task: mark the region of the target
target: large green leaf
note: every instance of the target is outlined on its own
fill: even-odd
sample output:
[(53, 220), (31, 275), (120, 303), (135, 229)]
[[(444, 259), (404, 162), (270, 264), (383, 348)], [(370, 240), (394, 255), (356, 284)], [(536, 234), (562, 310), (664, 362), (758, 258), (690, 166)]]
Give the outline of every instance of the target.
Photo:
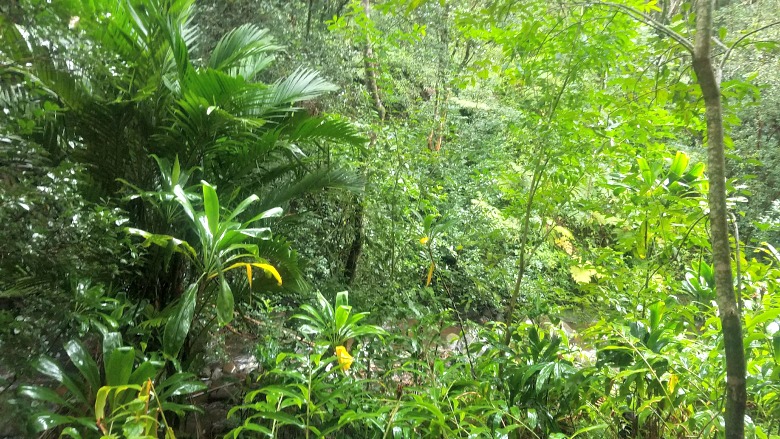
[(670, 167), (669, 173), (674, 177), (673, 180), (676, 180), (682, 177), (685, 171), (688, 166), (689, 160), (689, 156), (681, 151), (678, 151)]
[(192, 283), (186, 290), (177, 308), (176, 312), (167, 322), (164, 330), (163, 339), (163, 350), (165, 354), (171, 357), (176, 358), (184, 343), (189, 332), (194, 315), (197, 298), (197, 283)]
[(294, 103), (315, 98), (324, 93), (338, 90), (337, 87), (323, 79), (317, 72), (306, 69), (298, 69), (289, 76), (273, 85), (271, 98), (268, 104), (270, 108), (286, 109), (285, 107)]
[(149, 379), (154, 378), (157, 373), (165, 366), (165, 362), (151, 360), (142, 362), (133, 372), (128, 379), (128, 384), (141, 385)]
[(208, 224), (208, 228), (213, 236), (216, 236), (219, 228), (219, 213), (220, 207), (218, 197), (216, 191), (213, 186), (202, 180), (203, 204)]
[(63, 407), (68, 407), (71, 405), (55, 391), (49, 388), (39, 386), (23, 385), (19, 387), (18, 393), (23, 396), (57, 405)]
[(176, 185), (173, 189), (176, 199), (182, 207), (187, 215), (192, 221), (196, 221), (196, 213), (189, 200), (184, 190), (180, 185)]
[(97, 364), (82, 343), (77, 340), (70, 340), (65, 347), (67, 353), (72, 362), (86, 380), (88, 385), (90, 386), (90, 392), (96, 392), (101, 386), (100, 373)]
[(108, 386), (121, 386), (127, 384), (131, 375), (133, 369), (135, 358), (135, 350), (131, 347), (120, 347), (112, 352), (105, 364), (106, 382)]
[(36, 361), (35, 366), (36, 370), (45, 375), (55, 380), (66, 387), (72, 396), (76, 398), (76, 400), (82, 403), (88, 403), (87, 398), (83, 391), (73, 379), (63, 371), (61, 367), (51, 359), (43, 357)]
[(253, 194), (242, 201), (233, 211), (226, 220), (226, 222), (233, 221), (236, 217), (242, 213), (252, 204), (258, 201), (259, 197)]
[(52, 413), (40, 413), (32, 416), (30, 423), (33, 430), (38, 433), (63, 425), (73, 424), (75, 421), (74, 417), (60, 415)]
[(251, 24), (246, 24), (230, 31), (221, 38), (212, 52), (208, 62), (209, 68), (225, 71), (232, 68), (239, 68), (245, 65), (248, 61), (252, 61), (253, 69), (243, 72), (245, 78), (250, 79), (265, 65), (273, 59), (272, 55), (263, 55), (267, 53), (278, 51), (282, 47), (273, 44), (273, 40), (268, 31)]
[(220, 274), (220, 284), (217, 299), (217, 313), (218, 319), (221, 324), (226, 324), (232, 321), (234, 308), (234, 298), (230, 287), (223, 274)]
[(198, 380), (195, 375), (188, 373), (177, 373), (167, 378), (164, 382), (158, 385), (157, 391), (161, 400), (167, 400), (173, 396), (188, 395), (200, 391), (205, 390), (207, 386)]
[(102, 350), (104, 359), (108, 359), (108, 358), (113, 351), (123, 345), (121, 333), (117, 332), (107, 332), (103, 337)]

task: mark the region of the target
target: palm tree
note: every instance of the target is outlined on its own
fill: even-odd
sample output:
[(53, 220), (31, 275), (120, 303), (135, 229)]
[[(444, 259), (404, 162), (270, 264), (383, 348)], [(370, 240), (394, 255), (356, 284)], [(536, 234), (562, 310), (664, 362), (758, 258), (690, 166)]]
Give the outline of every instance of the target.
[[(39, 141), (56, 157), (86, 165), (90, 180), (86, 196), (126, 208), (135, 227), (155, 233), (180, 235), (188, 226), (182, 215), (165, 215), (141, 201), (121, 202), (128, 189), (145, 191), (159, 189), (164, 182), (151, 155), (170, 162), (179, 159), (181, 168), (191, 170), (234, 200), (257, 194), (260, 201), (251, 207), (258, 212), (279, 206), (308, 191), (329, 187), (360, 188), (359, 182), (350, 173), (318, 164), (304, 153), (308, 146), (318, 147), (326, 141), (362, 145), (363, 140), (349, 123), (334, 117), (308, 115), (300, 105), (336, 88), (313, 71), (301, 68), (282, 79), (268, 83), (259, 80), (280, 49), (268, 32), (248, 23), (225, 34), (205, 60), (194, 59), (200, 34), (192, 24), (193, 0), (87, 0), (72, 3), (71, 17), (81, 17), (68, 33), (59, 33), (56, 40), (39, 29), (5, 25), (0, 27), (6, 46), (1, 64), (9, 71), (24, 75), (33, 90), (59, 105), (39, 131)], [(142, 275), (128, 282), (129, 291), (164, 307), (182, 294), (190, 266), (182, 256), (165, 265), (154, 261), (161, 255), (152, 253)], [(295, 264), (297, 258), (284, 239), (271, 239), (258, 243), (260, 254), (279, 267), (287, 287), (303, 286)]]

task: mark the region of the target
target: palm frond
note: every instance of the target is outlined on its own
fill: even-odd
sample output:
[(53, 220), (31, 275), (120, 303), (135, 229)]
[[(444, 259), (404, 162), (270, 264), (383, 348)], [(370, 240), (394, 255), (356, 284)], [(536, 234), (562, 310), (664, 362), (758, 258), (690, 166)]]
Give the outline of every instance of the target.
[[(309, 285), (304, 278), (302, 273), (298, 254), (293, 250), (291, 245), (286, 239), (279, 237), (275, 237), (269, 240), (258, 240), (257, 245), (259, 254), (277, 268), (282, 278), (283, 282), (282, 287), (294, 291), (304, 291), (308, 289)], [(269, 279), (269, 285), (276, 283)]]
[(221, 38), (212, 52), (207, 67), (225, 72), (236, 69), (241, 72), (244, 78), (251, 79), (273, 60), (273, 52), (280, 50), (281, 46), (275, 45), (272, 37), (266, 29), (262, 29), (252, 24), (246, 24), (230, 31)]
[(299, 69), (286, 78), (277, 82), (270, 87), (272, 92), (266, 105), (267, 108), (271, 109), (275, 108), (283, 111), (288, 110), (296, 102), (308, 100), (315, 98), (325, 93), (338, 90), (337, 87), (320, 76), (318, 72), (306, 69)]
[(36, 295), (51, 294), (53, 284), (51, 277), (40, 276), (22, 272), (17, 275), (19, 276), (3, 282), (0, 286), (0, 299), (20, 299), (32, 297)]
[(14, 114), (32, 115), (32, 109), (37, 106), (34, 99), (26, 88), (21, 84), (9, 84), (0, 89), (0, 107)]
[(315, 140), (343, 143), (359, 146), (363, 145), (367, 142), (366, 138), (360, 135), (353, 124), (345, 120), (327, 117), (312, 117), (294, 125), (286, 131), (288, 139), (293, 142), (303, 142)]
[(0, 14), (0, 41), (3, 41), (3, 45), (0, 48), (0, 55), (4, 58), (17, 61), (32, 58), (33, 47), (25, 36), (29, 37), (30, 35), (28, 31), (23, 32), (18, 26), (12, 23), (5, 17)]
[(267, 209), (278, 206), (282, 206), (292, 199), (311, 192), (328, 188), (348, 190), (357, 193), (363, 192), (365, 182), (355, 173), (344, 169), (336, 168), (337, 169), (318, 170), (312, 171), (296, 181), (292, 184), (276, 188), (273, 193), (262, 199), (258, 207), (261, 209)]
[(62, 102), (68, 108), (79, 110), (88, 107), (91, 102), (89, 90), (83, 81), (67, 70), (57, 68), (50, 63), (40, 63), (45, 65), (43, 65), (36, 69), (31, 75), (45, 91)]

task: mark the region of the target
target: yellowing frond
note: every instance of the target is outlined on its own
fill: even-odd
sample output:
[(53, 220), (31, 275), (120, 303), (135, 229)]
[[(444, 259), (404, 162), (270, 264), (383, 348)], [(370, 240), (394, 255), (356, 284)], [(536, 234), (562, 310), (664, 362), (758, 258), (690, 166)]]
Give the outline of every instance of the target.
[(433, 272), (434, 274), (435, 265), (432, 261), (429, 267), (428, 273), (425, 286), (427, 287), (430, 286), (432, 280)]
[[(256, 267), (261, 269), (272, 276), (276, 280), (278, 285), (281, 286), (282, 284), (282, 279), (277, 269), (269, 264), (262, 263), (258, 263), (238, 262), (224, 269), (224, 272), (237, 268), (244, 267), (246, 270), (247, 278), (249, 283), (250, 289), (252, 285), (252, 280), (253, 274), (252, 267)], [(210, 276), (211, 279), (217, 274)]]
[(252, 263), (251, 265), (262, 269), (266, 272), (270, 274), (274, 277), (280, 287), (282, 284), (282, 279), (279, 273), (276, 268), (269, 264), (257, 263)]

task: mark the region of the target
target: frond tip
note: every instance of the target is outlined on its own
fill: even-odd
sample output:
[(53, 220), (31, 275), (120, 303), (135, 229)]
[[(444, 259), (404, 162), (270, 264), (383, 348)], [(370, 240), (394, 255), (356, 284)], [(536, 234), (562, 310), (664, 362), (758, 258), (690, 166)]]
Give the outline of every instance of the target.
[(228, 267), (224, 270), (225, 272), (236, 268), (245, 267), (250, 289), (252, 285), (253, 275), (252, 267), (260, 268), (261, 269), (272, 277), (277, 281), (278, 286), (282, 286), (282, 280), (281, 276), (276, 268), (269, 264), (263, 263), (254, 263), (240, 262), (232, 265)]

